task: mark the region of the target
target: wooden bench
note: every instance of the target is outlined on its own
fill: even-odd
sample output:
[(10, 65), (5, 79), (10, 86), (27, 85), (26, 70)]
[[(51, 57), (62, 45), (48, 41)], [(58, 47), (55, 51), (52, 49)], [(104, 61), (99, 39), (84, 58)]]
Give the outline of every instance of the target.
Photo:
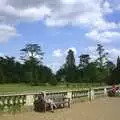
[(70, 98), (65, 97), (61, 96), (56, 96), (53, 98), (55, 105), (56, 103), (57, 108), (62, 108), (66, 107), (66, 106), (70, 108)]
[[(57, 107), (58, 110), (58, 108), (62, 108), (66, 107), (70, 108), (70, 98), (69, 98), (62, 96), (53, 96), (48, 98), (54, 101), (54, 102)], [(45, 101), (41, 101), (38, 99), (37, 98), (34, 102), (34, 110), (38, 112), (45, 112), (50, 110), (50, 104), (46, 103)]]

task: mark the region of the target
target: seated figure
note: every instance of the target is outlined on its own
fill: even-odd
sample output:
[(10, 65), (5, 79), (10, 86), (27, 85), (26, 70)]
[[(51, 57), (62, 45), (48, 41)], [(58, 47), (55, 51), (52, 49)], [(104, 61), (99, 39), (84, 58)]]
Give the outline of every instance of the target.
[[(54, 108), (57, 108), (56, 104), (54, 102), (51, 98), (49, 98), (48, 96), (47, 97), (45, 93), (40, 94), (42, 95), (42, 98), (46, 105), (48, 104), (50, 106), (51, 112), (54, 112)], [(46, 106), (45, 107), (46, 107)], [(46, 108), (45, 109), (46, 109)]]

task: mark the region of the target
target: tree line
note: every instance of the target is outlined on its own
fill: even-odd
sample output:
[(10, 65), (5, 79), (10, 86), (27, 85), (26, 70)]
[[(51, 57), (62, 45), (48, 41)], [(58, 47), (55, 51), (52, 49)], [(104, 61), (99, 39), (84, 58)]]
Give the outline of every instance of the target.
[(15, 58), (16, 57), (3, 56), (5, 57), (0, 57), (0, 82), (1, 84), (8, 83), (26, 83), (31, 85), (35, 85), (48, 84), (55, 85), (61, 83), (96, 83), (115, 84), (119, 84), (120, 82), (120, 59), (118, 56), (117, 60), (117, 64), (115, 64), (111, 61), (108, 58), (108, 54), (109, 53), (105, 52), (104, 46), (100, 44), (97, 45), (97, 47), (96, 51), (98, 55), (97, 54), (98, 57), (94, 60), (92, 60), (91, 56), (88, 54), (81, 54), (79, 57), (79, 63), (77, 66), (75, 60), (74, 52), (70, 49), (66, 57), (66, 61), (59, 70), (55, 73), (52, 72), (51, 68), (47, 67), (48, 66), (43, 65), (43, 62), (44, 52), (42, 52), (41, 46), (37, 44), (26, 44), (24, 48), (20, 50), (21, 54), (20, 59), (21, 57), (22, 62), (18, 62)]

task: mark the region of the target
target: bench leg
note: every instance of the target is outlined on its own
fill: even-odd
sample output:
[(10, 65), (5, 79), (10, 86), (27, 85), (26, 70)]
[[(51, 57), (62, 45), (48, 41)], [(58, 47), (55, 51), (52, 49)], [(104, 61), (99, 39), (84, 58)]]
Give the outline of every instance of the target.
[(63, 108), (65, 108), (65, 103), (63, 103)]
[(70, 102), (68, 102), (68, 106), (70, 109)]
[(46, 102), (44, 105), (44, 112), (46, 112)]

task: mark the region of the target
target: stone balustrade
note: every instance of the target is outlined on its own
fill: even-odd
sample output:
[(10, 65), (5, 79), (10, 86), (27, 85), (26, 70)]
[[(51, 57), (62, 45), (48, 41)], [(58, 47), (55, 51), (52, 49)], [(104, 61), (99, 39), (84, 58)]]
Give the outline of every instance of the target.
[[(23, 106), (33, 106), (34, 101), (37, 97), (37, 96), (41, 94), (41, 92), (37, 93), (33, 93), (19, 94), (1, 95), (0, 96), (0, 111), (7, 112), (11, 111), (15, 112), (16, 111), (20, 111)], [(109, 87), (100, 87), (89, 89), (82, 89), (74, 91), (69, 91), (53, 92), (46, 92), (46, 95), (51, 97), (52, 99), (52, 96), (57, 96), (61, 95), (64, 96), (69, 97), (71, 101), (84, 97), (88, 100), (93, 100), (98, 96), (105, 96), (107, 95), (107, 91), (112, 88), (110, 87), (112, 86), (107, 86)]]

